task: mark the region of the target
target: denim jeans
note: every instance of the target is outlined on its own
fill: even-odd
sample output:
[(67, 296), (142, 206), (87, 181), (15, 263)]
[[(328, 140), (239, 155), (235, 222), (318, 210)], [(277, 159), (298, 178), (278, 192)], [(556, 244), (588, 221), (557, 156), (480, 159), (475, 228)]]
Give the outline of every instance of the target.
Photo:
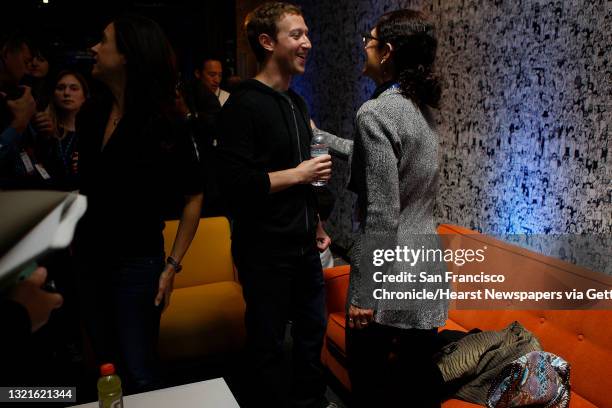
[(111, 361), (117, 366), (119, 375), (124, 383), (124, 392), (129, 393), (140, 392), (157, 388), (161, 386), (157, 355), (157, 347), (162, 306), (154, 306), (154, 300), (158, 290), (159, 278), (164, 266), (163, 254), (153, 257), (126, 257), (110, 262), (92, 259), (80, 261), (80, 291), (84, 323), (90, 337), (98, 365)]
[(247, 331), (247, 342), (249, 381), (247, 389), (247, 406), (260, 407), (264, 406), (277, 407), (287, 407), (282, 385), (287, 375), (284, 370), (284, 338), (287, 321), (292, 321), (291, 332), (293, 341), (292, 360), (293, 374), (290, 399), (292, 407), (320, 407), (324, 405), (326, 388), (320, 356), (326, 325), (325, 302), (325, 290), (319, 254), (316, 247), (306, 249), (304, 255), (273, 255), (234, 244), (232, 250), (242, 285), (246, 306), (245, 322)]

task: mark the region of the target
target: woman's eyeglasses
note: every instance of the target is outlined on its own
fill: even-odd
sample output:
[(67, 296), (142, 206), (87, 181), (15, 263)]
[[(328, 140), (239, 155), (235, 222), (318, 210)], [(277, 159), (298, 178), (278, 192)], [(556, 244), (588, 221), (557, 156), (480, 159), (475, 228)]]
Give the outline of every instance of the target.
[(362, 36), (362, 40), (364, 48), (370, 41), (370, 40), (374, 40), (379, 41), (379, 39), (373, 36), (369, 33), (364, 33)]

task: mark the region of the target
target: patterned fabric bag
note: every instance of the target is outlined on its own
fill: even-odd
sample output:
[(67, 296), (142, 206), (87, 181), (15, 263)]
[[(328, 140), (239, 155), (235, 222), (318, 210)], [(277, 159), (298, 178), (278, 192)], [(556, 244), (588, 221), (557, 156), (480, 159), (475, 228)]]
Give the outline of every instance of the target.
[(570, 399), (570, 365), (560, 357), (544, 351), (535, 351), (527, 354), (507, 365), (497, 377), (489, 390), (487, 400), (487, 408), (507, 408), (512, 407), (535, 406), (546, 408), (568, 408)]

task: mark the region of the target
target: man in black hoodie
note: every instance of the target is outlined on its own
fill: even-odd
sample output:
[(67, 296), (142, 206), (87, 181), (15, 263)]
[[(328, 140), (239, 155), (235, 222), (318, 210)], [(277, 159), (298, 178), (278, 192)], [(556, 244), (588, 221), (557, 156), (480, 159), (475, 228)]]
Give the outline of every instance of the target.
[(253, 371), (247, 392), (247, 405), (280, 407), (288, 405), (283, 397), (283, 342), (287, 320), (292, 321), (293, 353), (292, 366), (291, 407), (323, 407), (327, 405), (320, 355), (326, 324), (324, 283), (319, 255), (331, 242), (319, 221), (314, 190), (310, 183), (316, 180), (328, 180), (331, 176), (331, 156), (325, 155), (310, 160), (310, 142), (312, 135), (306, 103), (289, 86), (292, 76), (303, 73), (310, 46), (307, 28), (299, 8), (285, 3), (266, 3), (248, 14), (245, 25), (249, 41), (261, 67), (255, 78), (243, 82), (232, 94), (221, 112), (219, 145), (217, 153), (220, 188), (226, 198), (234, 222), (232, 250), (239, 274), (247, 307), (245, 317), (250, 367)]

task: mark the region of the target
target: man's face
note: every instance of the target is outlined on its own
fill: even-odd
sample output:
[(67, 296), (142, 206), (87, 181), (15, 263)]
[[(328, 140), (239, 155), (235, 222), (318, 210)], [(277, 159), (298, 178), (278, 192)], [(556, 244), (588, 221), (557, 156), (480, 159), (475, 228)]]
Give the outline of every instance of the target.
[(220, 61), (216, 60), (206, 60), (201, 71), (200, 79), (205, 87), (214, 93), (218, 92), (222, 78), (222, 65)]
[(300, 74), (304, 74), (308, 53), (312, 46), (308, 37), (308, 29), (302, 16), (293, 14), (284, 14), (277, 23), (278, 32), (275, 40), (271, 58), (275, 60), (283, 73), (291, 75)]
[(27, 72), (28, 65), (32, 59), (32, 55), (30, 49), (27, 44), (23, 43), (20, 48), (13, 51), (6, 50), (3, 54), (6, 71), (11, 79), (17, 82), (20, 81)]

